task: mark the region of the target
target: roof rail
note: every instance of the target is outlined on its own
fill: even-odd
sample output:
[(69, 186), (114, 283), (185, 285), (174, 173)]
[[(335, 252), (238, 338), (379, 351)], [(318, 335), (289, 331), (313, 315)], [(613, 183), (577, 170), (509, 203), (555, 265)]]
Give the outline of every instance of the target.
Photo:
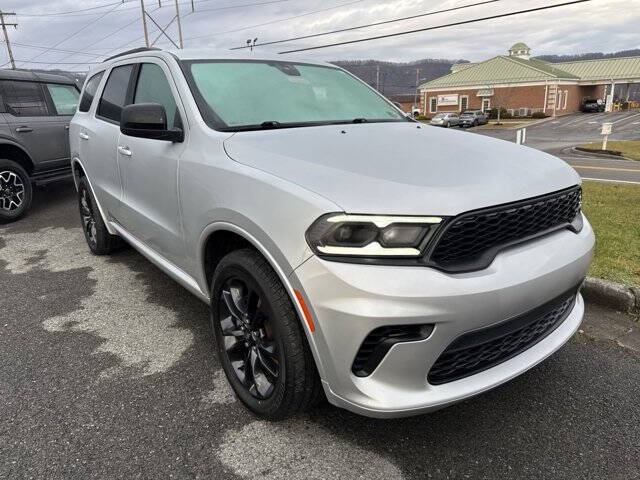
[(146, 47), (140, 47), (136, 48), (124, 51), (117, 54), (109, 57), (103, 60), (104, 62), (126, 55), (140, 52), (149, 51), (162, 51), (160, 50), (162, 49), (153, 47), (154, 48)]

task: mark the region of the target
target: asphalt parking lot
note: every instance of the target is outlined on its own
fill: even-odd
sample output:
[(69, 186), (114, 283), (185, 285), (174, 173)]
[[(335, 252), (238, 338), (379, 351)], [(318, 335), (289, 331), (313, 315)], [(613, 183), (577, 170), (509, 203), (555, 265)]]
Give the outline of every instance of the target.
[(26, 219), (0, 227), (0, 345), (3, 361), (0, 370), (0, 478), (84, 479), (89, 478), (180, 478), (291, 479), (356, 478), (374, 479), (547, 478), (629, 479), (640, 477), (640, 357), (637, 346), (605, 339), (610, 324), (629, 331), (637, 325), (623, 315), (590, 306), (582, 332), (550, 359), (500, 388), (439, 412), (414, 418), (382, 421), (360, 417), (326, 404), (308, 414), (276, 425), (255, 419), (234, 400), (213, 353), (206, 307), (129, 248), (108, 258), (92, 256), (87, 249), (79, 224), (72, 183), (62, 183), (37, 192), (33, 210)]
[[(611, 157), (601, 157), (574, 151), (572, 146), (603, 140), (600, 134), (602, 123), (607, 122), (612, 123), (612, 133), (609, 137), (610, 140), (640, 140), (640, 110), (629, 111), (602, 113), (578, 113), (550, 119), (526, 128), (526, 145), (555, 155), (563, 159), (573, 166), (583, 178), (640, 184), (640, 162)], [(494, 129), (471, 129), (476, 133), (482, 134), (514, 142), (516, 138), (516, 130)]]

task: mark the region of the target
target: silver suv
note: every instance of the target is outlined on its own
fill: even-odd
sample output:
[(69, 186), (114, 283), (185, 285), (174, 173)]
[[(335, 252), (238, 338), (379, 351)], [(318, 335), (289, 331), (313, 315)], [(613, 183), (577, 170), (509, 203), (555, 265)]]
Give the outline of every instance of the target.
[(276, 420), (311, 406), (324, 394), (332, 404), (366, 415), (382, 417), (409, 415), (436, 409), (490, 389), (522, 373), (561, 347), (579, 327), (585, 309), (579, 290), (592, 256), (595, 235), (581, 212), (580, 178), (566, 163), (542, 152), (483, 136), (426, 127), (404, 116), (396, 107), (351, 74), (332, 65), (282, 57), (214, 56), (209, 50), (168, 52), (145, 50), (113, 57), (91, 72), (69, 131), (81, 218), (89, 247), (95, 254), (108, 254), (124, 239), (210, 307), (218, 359), (239, 399), (256, 414)]
[(69, 122), (76, 110), (79, 96), (78, 88), (72, 80), (64, 76), (36, 73), (24, 71), (0, 70), (0, 167), (0, 222), (14, 221), (26, 213), (31, 205), (33, 194), (33, 186), (71, 177), (70, 156), (68, 138)]

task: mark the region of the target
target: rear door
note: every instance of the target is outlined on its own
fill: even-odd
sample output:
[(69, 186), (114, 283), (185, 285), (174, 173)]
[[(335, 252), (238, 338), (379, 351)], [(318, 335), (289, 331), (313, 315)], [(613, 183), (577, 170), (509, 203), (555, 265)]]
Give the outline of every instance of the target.
[[(122, 179), (123, 193), (117, 220), (131, 233), (170, 261), (179, 266), (183, 263), (184, 247), (181, 231), (177, 181), (179, 159), (188, 143), (188, 132), (185, 128), (185, 141), (181, 143), (127, 136), (121, 133), (118, 142), (118, 161)], [(165, 107), (168, 129), (177, 126), (184, 129), (182, 121), (185, 115), (179, 96), (169, 69), (163, 61), (150, 59), (139, 65), (134, 74), (137, 78), (133, 90), (132, 103), (158, 103)]]
[(51, 122), (56, 124), (53, 129), (56, 133), (60, 147), (60, 151), (63, 157), (67, 159), (70, 158), (69, 144), (68, 137), (69, 123), (75, 112), (78, 105), (79, 97), (79, 92), (75, 85), (50, 83), (44, 83), (44, 92), (50, 113), (55, 120)]
[(3, 80), (0, 84), (5, 110), (5, 117), (13, 136), (26, 150), (34, 162), (36, 171), (63, 165), (69, 161), (69, 150), (66, 129), (51, 109), (47, 101), (43, 85), (39, 82), (29, 81)]

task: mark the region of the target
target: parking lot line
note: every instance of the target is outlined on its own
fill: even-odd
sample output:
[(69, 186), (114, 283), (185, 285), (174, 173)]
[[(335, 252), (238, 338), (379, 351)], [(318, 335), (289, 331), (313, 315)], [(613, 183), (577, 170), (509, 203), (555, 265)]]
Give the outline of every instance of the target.
[(626, 116), (624, 116), (624, 117), (610, 123), (615, 124), (621, 122), (619, 121), (627, 120), (631, 118), (636, 117), (640, 115), (640, 113), (637, 113), (632, 115)]
[(605, 167), (594, 166), (578, 165), (572, 165), (573, 168), (591, 169), (596, 170), (618, 171), (633, 172), (635, 172), (640, 173), (640, 169), (627, 169), (623, 168)]

